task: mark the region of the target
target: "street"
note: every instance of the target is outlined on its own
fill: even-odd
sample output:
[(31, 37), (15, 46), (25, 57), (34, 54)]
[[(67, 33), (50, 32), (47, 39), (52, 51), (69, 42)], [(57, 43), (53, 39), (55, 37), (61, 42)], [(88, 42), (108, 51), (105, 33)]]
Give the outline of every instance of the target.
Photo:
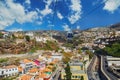
[(108, 72), (106, 67), (105, 66), (105, 59), (106, 57), (105, 56), (101, 56), (101, 70), (108, 80), (118, 80), (118, 78), (110, 73), (111, 72)]

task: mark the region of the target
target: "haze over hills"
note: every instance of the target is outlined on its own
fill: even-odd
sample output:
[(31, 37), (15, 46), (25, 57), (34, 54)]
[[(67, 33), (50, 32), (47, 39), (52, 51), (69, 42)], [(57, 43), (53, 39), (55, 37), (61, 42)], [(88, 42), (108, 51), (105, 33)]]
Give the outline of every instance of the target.
[[(101, 30), (99, 31), (106, 30), (115, 30), (119, 31), (120, 29), (120, 22), (112, 25), (100, 27), (96, 27), (90, 28), (84, 30), (78, 29), (74, 29), (72, 30), (73, 32), (74, 33), (82, 31), (90, 31), (88, 30), (93, 31)], [(43, 32), (47, 33), (51, 33), (49, 32), (55, 33), (59, 33), (59, 35), (63, 34), (61, 35), (66, 34), (67, 31), (63, 31), (55, 30), (35, 30), (21, 31), (12, 31), (0, 30), (0, 32), (4, 31), (5, 32), (26, 32), (24, 33), (29, 32), (34, 32), (45, 33)]]
[(112, 29), (116, 30), (120, 30), (120, 22), (118, 23), (116, 23), (112, 25), (101, 27), (97, 27), (85, 29), (88, 30), (93, 30), (91, 31), (100, 30), (112, 30)]
[(118, 30), (120, 30), (120, 21), (119, 23), (111, 25), (110, 28)]

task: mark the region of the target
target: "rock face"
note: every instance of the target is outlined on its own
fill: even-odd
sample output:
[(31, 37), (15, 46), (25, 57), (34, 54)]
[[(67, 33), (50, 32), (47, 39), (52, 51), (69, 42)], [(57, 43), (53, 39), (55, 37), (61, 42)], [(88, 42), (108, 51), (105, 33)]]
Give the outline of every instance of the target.
[(0, 54), (4, 54), (8, 53), (15, 54), (21, 54), (19, 53), (27, 52), (30, 48), (32, 45), (33, 44), (25, 43), (20, 43), (18, 44), (6, 42), (0, 42)]

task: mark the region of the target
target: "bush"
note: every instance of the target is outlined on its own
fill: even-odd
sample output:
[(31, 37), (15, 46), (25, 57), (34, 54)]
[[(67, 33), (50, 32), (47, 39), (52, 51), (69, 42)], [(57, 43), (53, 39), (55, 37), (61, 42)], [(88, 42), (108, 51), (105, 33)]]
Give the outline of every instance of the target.
[(0, 61), (0, 63), (7, 62), (8, 60), (9, 59), (5, 59), (1, 58)]
[(108, 54), (109, 55), (116, 57), (120, 57), (120, 43), (115, 43), (109, 46), (106, 46), (104, 49)]

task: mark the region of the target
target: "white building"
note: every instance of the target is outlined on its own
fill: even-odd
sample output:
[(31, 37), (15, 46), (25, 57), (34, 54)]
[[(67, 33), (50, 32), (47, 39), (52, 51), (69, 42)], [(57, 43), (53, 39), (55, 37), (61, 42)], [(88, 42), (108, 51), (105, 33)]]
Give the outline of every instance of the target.
[(0, 69), (0, 76), (1, 78), (4, 74), (4, 70), (2, 69)]
[(18, 67), (15, 65), (11, 65), (9, 66), (5, 66), (0, 69), (0, 76), (5, 76), (6, 77), (16, 75), (18, 74)]
[(27, 59), (24, 59), (24, 60), (20, 62), (20, 66), (23, 68), (24, 72), (25, 73), (32, 68), (34, 67), (32, 66), (34, 66), (32, 61)]
[(120, 61), (108, 61), (108, 66), (112, 66), (113, 64), (117, 66), (120, 66)]
[(57, 59), (57, 60), (61, 61), (62, 59), (62, 55), (58, 53), (52, 53), (51, 57), (53, 61)]
[(30, 39), (34, 39), (34, 33), (32, 32), (28, 32), (24, 35), (26, 35), (30, 37)]
[(37, 36), (36, 38), (35, 36), (35, 38), (37, 42), (41, 42), (46, 43), (47, 39), (46, 38)]

